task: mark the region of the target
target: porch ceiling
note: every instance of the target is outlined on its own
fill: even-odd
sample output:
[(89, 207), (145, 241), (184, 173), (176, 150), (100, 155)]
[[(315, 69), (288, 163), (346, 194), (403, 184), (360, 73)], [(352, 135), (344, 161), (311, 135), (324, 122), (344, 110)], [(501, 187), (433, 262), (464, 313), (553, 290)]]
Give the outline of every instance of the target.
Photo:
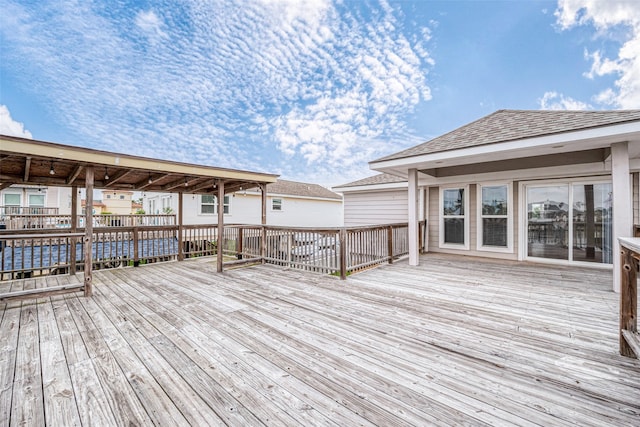
[(95, 172), (94, 187), (117, 190), (188, 193), (212, 193), (217, 179), (223, 180), (226, 193), (254, 187), (262, 183), (271, 183), (276, 181), (278, 175), (175, 162), (116, 153), (8, 136), (0, 135), (0, 189), (16, 184), (51, 186), (72, 186), (85, 187), (86, 168), (93, 167)]

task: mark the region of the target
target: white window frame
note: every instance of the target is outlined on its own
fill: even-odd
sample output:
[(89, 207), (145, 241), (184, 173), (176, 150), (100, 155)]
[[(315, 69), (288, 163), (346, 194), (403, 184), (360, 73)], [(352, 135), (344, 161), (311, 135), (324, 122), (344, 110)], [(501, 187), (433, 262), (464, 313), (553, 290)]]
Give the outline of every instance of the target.
[[(439, 198), (439, 244), (440, 248), (446, 249), (469, 250), (470, 246), (470, 231), (469, 217), (470, 219), (469, 210), (469, 184), (463, 185), (449, 185), (445, 187), (440, 187)], [(444, 212), (444, 192), (447, 190), (458, 190), (463, 188), (464, 192), (464, 214), (462, 215), (451, 216), (451, 215), (445, 217)], [(464, 244), (445, 243), (444, 238), (444, 223), (445, 218), (462, 218), (464, 221)]]
[[(513, 213), (513, 186), (512, 182), (487, 182), (485, 183), (479, 183), (476, 187), (477, 191), (476, 198), (477, 205), (476, 209), (477, 213), (476, 222), (477, 226), (476, 243), (476, 248), (478, 251), (507, 253), (513, 253), (514, 249), (513, 240), (514, 232), (513, 228), (514, 224)], [(489, 246), (484, 246), (483, 241), (483, 218), (504, 218), (504, 215), (482, 215), (482, 187), (497, 187), (499, 186), (507, 186), (507, 247)]]
[(563, 260), (535, 257), (531, 257), (528, 255), (527, 204), (527, 188), (531, 186), (535, 187), (551, 185), (567, 184), (569, 189), (569, 206), (573, 208), (573, 185), (578, 184), (597, 184), (612, 183), (612, 179), (611, 175), (596, 175), (587, 177), (572, 177), (534, 181), (523, 181), (519, 183), (519, 213), (518, 217), (519, 225), (519, 232), (518, 261), (529, 261), (547, 264), (554, 264), (576, 266), (588, 266), (596, 268), (608, 269), (612, 269), (613, 264), (596, 263), (577, 261), (573, 260), (573, 214), (569, 214), (568, 222), (569, 232), (568, 236), (569, 246), (569, 260)]
[[(276, 197), (278, 198), (272, 198), (271, 201), (271, 211), (276, 212), (283, 212), (284, 202), (283, 198)], [(279, 201), (280, 205), (280, 208), (278, 209), (274, 209), (274, 203), (276, 200)]]
[[(218, 199), (217, 195), (209, 195), (214, 197), (214, 201), (213, 205), (214, 207), (214, 213), (202, 213), (202, 204), (203, 206), (202, 197), (205, 195), (200, 195), (198, 215), (210, 216), (211, 215), (218, 215)], [(225, 212), (224, 215), (231, 215), (231, 198), (229, 195), (225, 195), (223, 201), (224, 199), (223, 210), (226, 206), (228, 212)], [(208, 203), (207, 206), (212, 205)]]

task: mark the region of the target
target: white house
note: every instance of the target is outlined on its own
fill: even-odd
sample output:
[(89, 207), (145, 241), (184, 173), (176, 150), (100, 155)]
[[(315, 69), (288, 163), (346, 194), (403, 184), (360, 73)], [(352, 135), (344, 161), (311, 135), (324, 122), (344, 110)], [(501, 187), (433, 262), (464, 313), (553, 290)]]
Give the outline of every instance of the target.
[[(422, 205), (428, 220), (428, 247), (430, 251), (551, 263), (614, 266), (614, 283), (618, 283), (618, 236), (632, 236), (634, 222), (638, 223), (638, 173), (640, 169), (640, 110), (614, 111), (537, 111), (501, 110), (430, 141), (370, 162), (371, 169), (401, 178), (407, 182), (407, 218), (410, 228), (410, 264), (418, 264), (417, 225)], [(367, 209), (353, 204), (364, 198), (372, 210), (378, 206), (374, 193), (381, 195), (390, 188), (378, 188), (365, 182), (339, 186), (345, 197), (345, 214)]]
[(0, 203), (2, 207), (2, 213), (27, 214), (32, 213), (36, 214), (43, 213), (56, 213), (62, 215), (67, 215), (71, 214), (71, 187), (54, 187), (31, 185), (25, 185), (15, 184), (0, 190)]
[[(332, 227), (341, 226), (343, 222), (342, 201), (341, 196), (319, 185), (283, 180), (267, 184), (267, 224), (296, 227)], [(257, 188), (245, 189), (225, 196), (224, 203), (225, 224), (261, 224), (261, 193)], [(217, 197), (211, 193), (201, 195), (185, 195), (183, 200), (184, 224), (217, 224)], [(178, 195), (169, 193), (143, 193), (143, 208), (147, 214), (178, 213)]]

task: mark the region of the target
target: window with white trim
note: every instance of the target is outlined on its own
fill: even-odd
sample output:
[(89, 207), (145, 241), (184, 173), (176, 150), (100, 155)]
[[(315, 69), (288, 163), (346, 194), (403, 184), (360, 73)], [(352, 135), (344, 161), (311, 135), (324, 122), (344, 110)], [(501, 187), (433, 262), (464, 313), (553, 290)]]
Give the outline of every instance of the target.
[[(217, 214), (217, 196), (206, 194), (201, 196), (201, 205), (200, 214)], [(230, 210), (230, 196), (224, 196), (224, 204), (223, 206), (224, 214), (229, 214)]]
[(283, 209), (283, 200), (279, 198), (275, 198), (271, 200), (271, 210), (274, 211), (282, 211)]
[(440, 222), (440, 242), (442, 247), (448, 247), (468, 249), (469, 238), (468, 233), (469, 228), (467, 211), (466, 207), (468, 203), (468, 186), (453, 188), (442, 188), (440, 200), (441, 201), (440, 212), (441, 221)]
[(497, 250), (502, 251), (511, 249), (511, 199), (510, 195), (512, 187), (508, 184), (487, 184), (478, 186), (478, 250)]
[(4, 193), (4, 199), (3, 203), (5, 212), (1, 212), (4, 214), (16, 214), (20, 213), (21, 198), (21, 194), (11, 193)]

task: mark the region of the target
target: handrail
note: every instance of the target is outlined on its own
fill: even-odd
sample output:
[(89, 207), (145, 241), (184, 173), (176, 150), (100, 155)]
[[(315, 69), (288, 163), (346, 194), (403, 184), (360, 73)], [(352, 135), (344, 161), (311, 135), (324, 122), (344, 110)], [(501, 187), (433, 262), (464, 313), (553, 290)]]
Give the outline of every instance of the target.
[(619, 238), (621, 249), (620, 317), (620, 334), (619, 338), (620, 350), (620, 354), (627, 357), (633, 357), (640, 358), (640, 337), (637, 326), (638, 302), (637, 298), (638, 294), (637, 282), (638, 280), (638, 267), (640, 263), (640, 238)]
[[(218, 236), (217, 224), (181, 225), (93, 226), (92, 235), (91, 265), (93, 269), (109, 268), (155, 262), (216, 255), (221, 250), (223, 254), (223, 265), (229, 266), (249, 262), (259, 262), (335, 275), (345, 279), (349, 274), (385, 263), (391, 263), (409, 254), (408, 223), (395, 223), (378, 225), (339, 227), (297, 227), (233, 224), (225, 225), (222, 236)], [(77, 228), (75, 232), (51, 229), (0, 230), (0, 280), (49, 274), (74, 273), (82, 268), (86, 238), (83, 228)], [(419, 223), (419, 245), (421, 252), (426, 245), (426, 220)]]

